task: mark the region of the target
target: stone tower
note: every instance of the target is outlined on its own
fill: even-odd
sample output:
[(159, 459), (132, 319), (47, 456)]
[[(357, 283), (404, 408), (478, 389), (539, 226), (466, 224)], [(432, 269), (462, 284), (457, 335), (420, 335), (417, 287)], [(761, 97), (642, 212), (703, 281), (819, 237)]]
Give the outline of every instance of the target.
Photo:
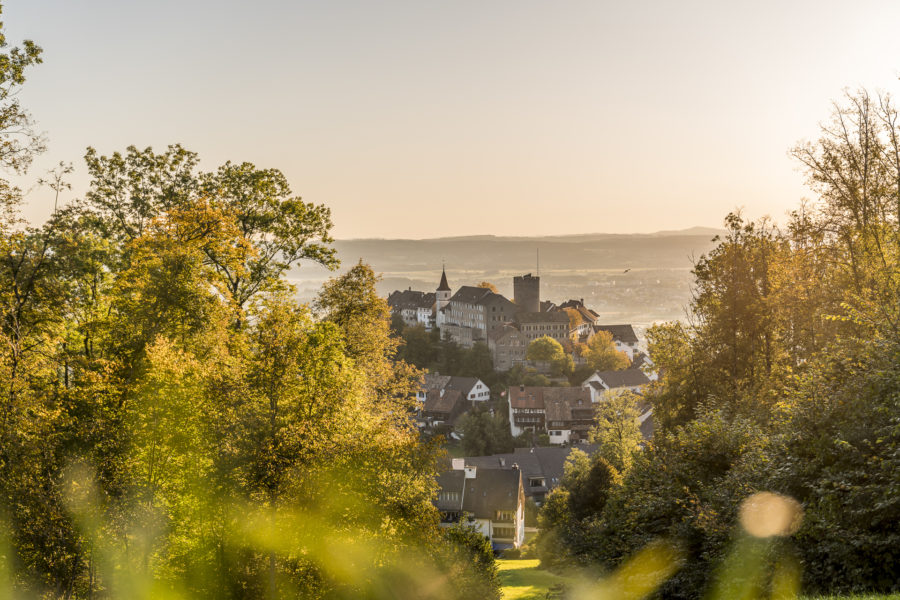
[(529, 274), (514, 277), (514, 301), (517, 306), (517, 311), (524, 312), (540, 312), (540, 277)]

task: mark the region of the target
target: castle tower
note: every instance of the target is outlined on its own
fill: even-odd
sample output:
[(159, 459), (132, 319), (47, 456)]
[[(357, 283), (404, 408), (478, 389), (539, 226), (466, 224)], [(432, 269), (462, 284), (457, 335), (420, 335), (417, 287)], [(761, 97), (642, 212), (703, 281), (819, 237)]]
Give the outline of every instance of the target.
[(522, 312), (540, 312), (540, 277), (529, 274), (514, 277), (514, 301), (517, 306), (517, 311)]

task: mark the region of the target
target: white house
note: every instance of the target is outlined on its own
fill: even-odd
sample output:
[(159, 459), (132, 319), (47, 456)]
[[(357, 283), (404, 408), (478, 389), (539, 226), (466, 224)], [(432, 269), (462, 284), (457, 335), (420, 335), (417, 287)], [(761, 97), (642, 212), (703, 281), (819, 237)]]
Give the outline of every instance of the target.
[(582, 388), (590, 390), (592, 404), (603, 401), (608, 394), (629, 391), (640, 393), (650, 380), (641, 369), (631, 368), (618, 371), (596, 371), (582, 383)]
[(516, 464), (508, 469), (481, 468), (466, 464), (464, 459), (452, 459), (452, 470), (440, 474), (437, 479), (439, 490), (435, 504), (441, 514), (441, 527), (450, 527), (465, 515), (490, 542), (495, 550), (518, 548), (523, 544), (525, 535), (524, 508), (525, 498), (521, 472)]

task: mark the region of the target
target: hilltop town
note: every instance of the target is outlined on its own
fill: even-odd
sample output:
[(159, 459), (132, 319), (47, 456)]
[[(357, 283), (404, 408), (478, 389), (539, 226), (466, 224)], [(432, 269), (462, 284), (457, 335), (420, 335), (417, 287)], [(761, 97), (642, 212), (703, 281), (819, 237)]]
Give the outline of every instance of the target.
[[(525, 512), (534, 512), (562, 479), (563, 466), (573, 447), (595, 453), (594, 432), (603, 418), (598, 408), (614, 398), (630, 401), (632, 425), (643, 439), (649, 439), (653, 432), (652, 407), (642, 399), (642, 390), (657, 376), (631, 324), (602, 324), (599, 315), (579, 298), (558, 303), (541, 299), (541, 277), (530, 273), (513, 277), (513, 299), (506, 298), (489, 282), (451, 288), (445, 268), (434, 291), (396, 290), (387, 297), (395, 327), (412, 347), (424, 339), (433, 353), (430, 360), (419, 354), (405, 357), (427, 370), (416, 403), (416, 422), (424, 436), (443, 434), (457, 456), (438, 480), (441, 487), (437, 502), (444, 526), (450, 526), (467, 513), (496, 549), (519, 548), (536, 530), (534, 522), (526, 523)], [(441, 349), (471, 357), (454, 363), (436, 358)], [(533, 503), (534, 511), (525, 511), (525, 502)]]

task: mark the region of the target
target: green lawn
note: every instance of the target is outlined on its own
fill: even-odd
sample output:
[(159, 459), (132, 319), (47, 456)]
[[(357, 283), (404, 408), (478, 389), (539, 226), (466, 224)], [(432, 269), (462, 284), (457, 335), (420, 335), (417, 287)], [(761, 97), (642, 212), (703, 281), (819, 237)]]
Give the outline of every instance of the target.
[[(539, 563), (538, 559), (520, 560), (498, 559), (499, 575), (502, 587), (502, 599), (507, 600), (543, 600), (552, 585), (562, 582), (567, 582), (566, 578), (555, 575), (539, 568)], [(806, 597), (802, 600), (900, 600), (900, 594), (887, 595), (824, 596)]]
[(566, 579), (538, 568), (539, 563), (538, 559), (526, 560), (520, 560), (498, 559), (499, 575), (502, 587), (502, 599), (507, 600), (532, 600), (543, 599), (553, 584), (567, 581)]

